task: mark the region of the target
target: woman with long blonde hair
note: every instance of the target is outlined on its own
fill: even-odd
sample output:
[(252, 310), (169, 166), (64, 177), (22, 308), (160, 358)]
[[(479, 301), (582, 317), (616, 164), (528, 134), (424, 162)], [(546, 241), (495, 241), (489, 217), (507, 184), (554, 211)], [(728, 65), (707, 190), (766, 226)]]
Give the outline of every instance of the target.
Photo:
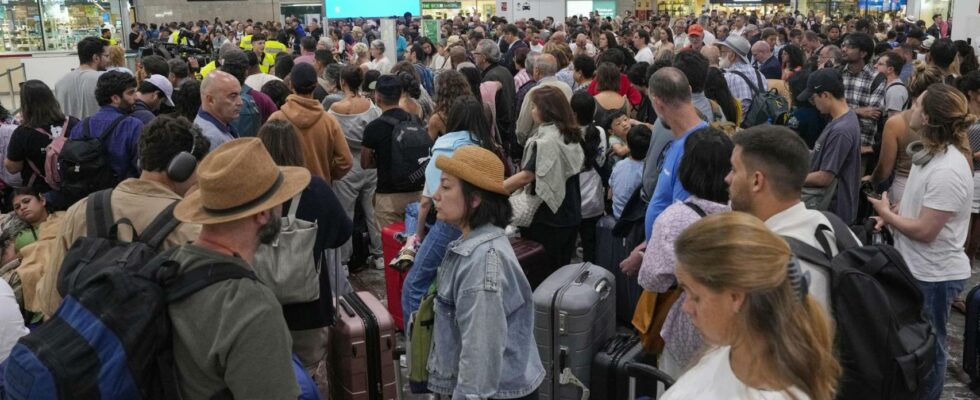
[(833, 398), (841, 369), (833, 354), (833, 331), (826, 312), (807, 291), (808, 283), (787, 243), (753, 216), (738, 211), (707, 216), (688, 227), (675, 241), (677, 280), (687, 296), (681, 309), (690, 316), (710, 348), (663, 396), (664, 400), (733, 398), (750, 399), (800, 399), (829, 400)]

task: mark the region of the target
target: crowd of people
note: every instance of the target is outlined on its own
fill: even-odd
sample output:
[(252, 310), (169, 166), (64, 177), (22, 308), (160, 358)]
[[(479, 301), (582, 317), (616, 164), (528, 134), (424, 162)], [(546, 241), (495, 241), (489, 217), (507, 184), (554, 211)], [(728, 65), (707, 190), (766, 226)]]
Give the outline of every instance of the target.
[[(313, 254), (318, 266), (330, 249), (354, 272), (354, 221), (364, 216), (370, 268), (383, 269), (382, 228), (411, 218), (400, 260), (412, 262), (400, 300), (406, 322), (420, 307), (434, 307), (434, 331), (428, 365), (428, 391), (455, 398), (535, 399), (546, 374), (533, 335), (535, 314), (531, 286), (507, 237), (515, 235), (543, 246), (548, 273), (577, 260), (597, 262), (597, 224), (605, 214), (632, 229), (619, 271), (649, 293), (681, 292), (656, 332), (665, 342), (656, 366), (676, 380), (663, 399), (736, 398), (833, 399), (846, 369), (833, 337), (843, 326), (835, 318), (831, 272), (795, 256), (786, 237), (838, 254), (841, 232), (830, 229), (836, 219), (890, 233), (923, 297), (922, 312), (937, 336), (934, 360), (920, 398), (939, 399), (948, 362), (947, 326), (951, 309), (964, 309), (962, 295), (980, 244), (980, 67), (973, 45), (950, 39), (951, 25), (938, 14), (930, 24), (914, 18), (705, 12), (699, 15), (601, 18), (596, 14), (564, 19), (516, 20), (459, 16), (441, 21), (438, 42), (420, 34), (420, 18), (398, 18), (395, 38), (382, 38), (377, 20), (315, 21), (209, 21), (133, 24), (130, 49), (173, 43), (216, 55), (214, 61), (144, 54), (134, 72), (125, 68), (112, 33), (82, 39), (77, 46), (79, 66), (51, 87), (36, 79), (20, 86), (20, 113), (0, 115), (5, 213), (0, 231), (0, 360), (29, 331), (55, 322), (66, 297), (61, 269), (79, 239), (93, 234), (94, 192), (111, 188), (111, 215), (128, 225), (111, 231), (124, 241), (135, 240), (169, 209), (181, 223), (160, 244), (182, 275), (218, 262), (253, 270), (259, 245), (274, 243), (287, 214), (318, 224)], [(261, 281), (241, 279), (215, 284), (169, 306), (176, 372), (183, 398), (207, 398), (227, 388), (237, 398), (297, 398), (290, 353), (310, 372), (326, 360), (326, 327), (334, 323), (334, 277), (321, 267), (318, 300), (283, 305)]]

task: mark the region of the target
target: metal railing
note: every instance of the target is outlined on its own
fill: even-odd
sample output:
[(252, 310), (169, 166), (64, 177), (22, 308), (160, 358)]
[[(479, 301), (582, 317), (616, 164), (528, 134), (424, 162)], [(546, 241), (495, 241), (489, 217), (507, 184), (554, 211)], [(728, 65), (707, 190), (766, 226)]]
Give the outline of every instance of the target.
[(24, 64), (22, 64), (16, 67), (11, 68), (0, 74), (0, 79), (6, 78), (6, 81), (8, 85), (8, 90), (0, 92), (0, 97), (8, 97), (10, 101), (8, 110), (14, 115), (18, 114), (20, 110), (19, 99), (19, 92), (14, 84), (14, 73), (19, 70), (20, 70), (23, 77), (20, 82), (26, 81), (26, 72)]

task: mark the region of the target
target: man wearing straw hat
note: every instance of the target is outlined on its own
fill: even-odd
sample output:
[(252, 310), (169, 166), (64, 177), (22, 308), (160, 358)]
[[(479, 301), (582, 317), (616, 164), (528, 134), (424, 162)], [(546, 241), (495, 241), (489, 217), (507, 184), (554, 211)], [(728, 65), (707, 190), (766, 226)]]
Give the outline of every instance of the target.
[[(300, 394), (291, 363), (291, 340), (281, 307), (272, 291), (257, 280), (245, 278), (221, 281), (203, 289), (183, 300), (171, 304), (169, 310), (173, 324), (175, 364), (183, 398), (208, 398), (227, 388), (235, 398), (278, 399), (295, 399)], [(179, 275), (218, 263), (236, 265), (251, 271), (257, 246), (274, 242), (279, 233), (282, 204), (303, 191), (309, 184), (311, 174), (303, 167), (278, 167), (258, 138), (243, 138), (227, 142), (205, 158), (198, 168), (199, 190), (189, 194), (175, 207), (174, 214), (179, 221), (202, 225), (198, 239), (177, 249), (170, 259), (179, 262)]]

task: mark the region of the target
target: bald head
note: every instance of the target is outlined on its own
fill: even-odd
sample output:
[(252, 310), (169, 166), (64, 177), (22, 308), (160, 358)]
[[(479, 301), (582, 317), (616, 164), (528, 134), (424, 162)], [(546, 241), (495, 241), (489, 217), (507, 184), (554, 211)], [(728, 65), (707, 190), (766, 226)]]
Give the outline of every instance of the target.
[(240, 110), (242, 105), (242, 101), (240, 96), (241, 86), (237, 78), (228, 73), (219, 70), (209, 73), (204, 79), (200, 88), (202, 110), (210, 114), (220, 121), (226, 124), (239, 116)]
[(708, 45), (701, 48), (701, 54), (708, 59), (710, 66), (715, 67), (719, 67), (720, 56), (720, 52), (717, 46), (712, 45)]
[(648, 89), (650, 94), (665, 105), (671, 107), (677, 107), (682, 105), (691, 103), (691, 88), (688, 80), (685, 74), (677, 68), (671, 67), (665, 67), (660, 69), (650, 77)]
[(534, 61), (534, 74), (535, 80), (539, 80), (543, 78), (554, 76), (557, 72), (557, 60), (552, 54), (543, 53)]
[(771, 55), (772, 51), (769, 45), (766, 41), (760, 40), (751, 46), (751, 53), (754, 60), (761, 63), (767, 60)]

